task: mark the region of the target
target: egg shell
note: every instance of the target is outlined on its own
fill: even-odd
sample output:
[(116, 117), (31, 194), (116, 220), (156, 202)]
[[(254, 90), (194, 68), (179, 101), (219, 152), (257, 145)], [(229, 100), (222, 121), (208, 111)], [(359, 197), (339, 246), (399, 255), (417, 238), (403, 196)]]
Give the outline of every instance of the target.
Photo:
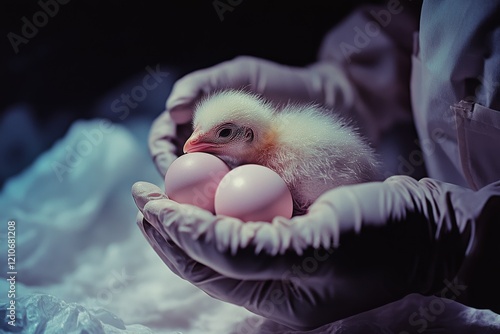
[(173, 162), (168, 169), (165, 175), (165, 192), (168, 197), (176, 202), (195, 205), (199, 207), (215, 213), (214, 202), (215, 193), (221, 180), (231, 169), (220, 159), (213, 155), (199, 152), (183, 154)]
[(274, 217), (279, 216), (290, 218), (293, 212), (293, 203), (291, 194), (286, 184), (278, 174), (269, 168), (259, 165), (249, 164), (236, 167), (224, 176), (220, 183), (215, 195), (215, 210), (216, 214), (234, 217), (246, 221), (265, 221), (270, 222)]

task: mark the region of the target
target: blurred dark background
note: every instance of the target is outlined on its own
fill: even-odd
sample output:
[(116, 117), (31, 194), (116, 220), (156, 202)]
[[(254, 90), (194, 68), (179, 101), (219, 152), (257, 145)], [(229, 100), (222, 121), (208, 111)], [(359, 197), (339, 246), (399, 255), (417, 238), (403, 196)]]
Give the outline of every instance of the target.
[[(154, 67), (159, 64), (170, 72), (172, 80), (194, 70), (210, 66), (239, 55), (252, 55), (285, 64), (301, 66), (313, 62), (322, 38), (338, 22), (357, 6), (366, 3), (386, 3), (382, 1), (317, 1), (305, 2), (232, 0), (208, 1), (93, 1), (71, 0), (64, 4), (51, 0), (4, 2), (1, 13), (0, 76), (0, 120), (3, 170), (1, 174), (0, 185), (8, 177), (17, 173), (31, 163), (39, 153), (51, 146), (56, 139), (62, 136), (75, 119), (96, 117), (103, 113), (95, 105), (104, 95), (135, 75), (144, 75), (146, 66)], [(17, 54), (9, 38), (9, 32), (21, 36), (25, 17), (31, 22), (42, 9), (41, 3), (58, 5), (58, 12), (47, 20), (34, 36), (19, 44)], [(163, 110), (161, 104), (142, 111), (153, 118)], [(232, 7), (223, 13), (222, 21), (213, 4)], [(21, 119), (26, 117), (26, 111), (34, 123), (29, 126)], [(166, 89), (160, 98), (164, 102), (170, 92)], [(17, 116), (18, 110), (23, 110), (24, 116)], [(35, 131), (37, 136), (28, 133)]]

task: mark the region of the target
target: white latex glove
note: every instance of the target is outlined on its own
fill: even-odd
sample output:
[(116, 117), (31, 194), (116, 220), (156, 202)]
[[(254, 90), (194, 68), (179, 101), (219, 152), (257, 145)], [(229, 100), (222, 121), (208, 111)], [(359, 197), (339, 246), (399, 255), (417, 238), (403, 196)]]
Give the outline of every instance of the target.
[(192, 131), (190, 122), (195, 104), (205, 95), (221, 89), (242, 89), (259, 94), (276, 103), (299, 102), (316, 102), (336, 110), (348, 110), (353, 100), (352, 92), (344, 73), (332, 63), (317, 63), (309, 67), (304, 68), (285, 66), (265, 60), (247, 56), (241, 56), (209, 68), (190, 73), (176, 82), (166, 104), (166, 110), (155, 120), (150, 131), (149, 144), (150, 152), (159, 172), (164, 175), (166, 170), (177, 154), (183, 154), (180, 149)]
[(322, 195), (311, 207), (307, 214), (289, 219), (277, 217), (271, 222), (243, 222), (237, 219), (213, 215), (209, 212), (190, 205), (178, 204), (168, 199), (157, 186), (139, 181), (132, 188), (134, 198), (143, 215), (138, 217), (138, 225), (151, 245), (171, 270), (217, 299), (240, 305), (257, 314), (295, 329), (311, 329), (392, 302), (412, 292), (434, 294), (456, 275), (468, 251), (477, 247), (475, 235), (483, 235), (486, 227), (497, 221), (500, 196), (500, 181), (477, 192), (429, 179), (419, 181), (403, 176), (396, 176), (383, 181), (336, 188)]

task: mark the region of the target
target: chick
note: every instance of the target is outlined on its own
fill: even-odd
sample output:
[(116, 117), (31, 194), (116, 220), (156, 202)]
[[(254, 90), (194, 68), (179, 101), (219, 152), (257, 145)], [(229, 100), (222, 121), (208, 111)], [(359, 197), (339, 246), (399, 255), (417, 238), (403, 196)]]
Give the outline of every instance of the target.
[(186, 142), (183, 149), (185, 153), (204, 152), (216, 155), (233, 168), (240, 165), (253, 163), (265, 166), (275, 171), (284, 180), (291, 192), (294, 203), (294, 215), (305, 213), (310, 205), (324, 192), (335, 187), (375, 180), (379, 178), (378, 163), (374, 151), (348, 122), (325, 109), (313, 104), (289, 104), (283, 107), (277, 107), (257, 95), (235, 90), (227, 90), (218, 92), (203, 99), (195, 108), (193, 120), (193, 132)]

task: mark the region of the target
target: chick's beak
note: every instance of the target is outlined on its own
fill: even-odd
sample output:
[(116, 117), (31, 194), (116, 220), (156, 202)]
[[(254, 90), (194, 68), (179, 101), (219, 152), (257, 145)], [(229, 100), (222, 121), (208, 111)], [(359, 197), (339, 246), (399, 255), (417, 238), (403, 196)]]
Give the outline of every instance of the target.
[(204, 141), (204, 140), (203, 136), (199, 136), (195, 131), (188, 139), (185, 144), (183, 148), (183, 152), (185, 153), (200, 152), (206, 151), (208, 149), (212, 148), (214, 145), (211, 143)]

